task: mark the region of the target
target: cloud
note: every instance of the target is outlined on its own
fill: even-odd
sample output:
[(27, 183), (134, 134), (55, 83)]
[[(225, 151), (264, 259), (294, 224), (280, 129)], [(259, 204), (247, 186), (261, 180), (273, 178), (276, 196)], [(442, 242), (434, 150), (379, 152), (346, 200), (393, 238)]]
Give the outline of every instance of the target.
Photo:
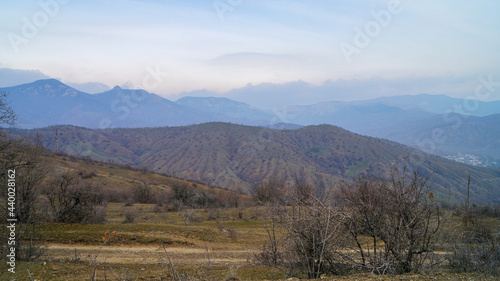
[(110, 90), (109, 86), (105, 84), (97, 82), (89, 82), (85, 83), (66, 83), (67, 85), (76, 89), (83, 92), (92, 94), (105, 92), (106, 91)]
[[(47, 75), (38, 70), (24, 70), (20, 69), (0, 68), (0, 87), (9, 87), (24, 84), (30, 83), (38, 80), (54, 78)], [(93, 94), (94, 93), (98, 93), (106, 91), (110, 89), (108, 85), (102, 83), (96, 82), (74, 83), (73, 82), (61, 81), (69, 86), (74, 88), (80, 91)]]
[[(496, 35), (500, 26), (500, 19), (496, 15), (500, 5), (499, 1), (486, 1), (480, 5), (463, 1), (458, 5), (453, 1), (402, 1), (403, 12), (391, 16), (391, 21), (372, 37), (368, 45), (352, 56), (352, 63), (348, 63), (339, 46), (342, 42), (354, 44), (357, 28), (364, 30), (369, 23), (374, 21), (373, 13), (387, 9), (387, 0), (361, 1), (264, 1), (228, 1), (239, 4), (226, 12), (224, 21), (220, 20), (211, 1), (197, 1), (121, 0), (117, 6), (115, 2), (90, 0), (86, 1), (71, 1), (23, 47), (18, 55), (14, 55), (7, 37), (0, 38), (0, 61), (9, 68), (26, 69), (38, 69), (49, 76), (81, 83), (95, 81), (110, 85), (120, 85), (128, 81), (140, 86), (148, 72), (144, 69), (157, 67), (171, 75), (153, 91), (164, 96), (199, 89), (205, 89), (221, 93), (250, 84), (284, 84), (291, 81), (305, 81), (318, 85), (329, 79), (336, 82), (324, 97), (357, 98), (376, 93), (415, 92), (425, 89), (454, 92), (456, 86), (449, 76), (470, 77), (492, 73), (497, 77), (500, 60), (500, 37)], [(7, 32), (22, 32), (24, 16), (30, 19), (39, 8), (35, 2), (7, 1), (0, 11), (0, 22)], [(390, 81), (418, 80), (416, 77), (428, 76), (443, 80), (437, 85), (427, 88), (428, 78), (422, 86), (411, 83), (406, 90)], [(340, 79), (365, 81), (344, 90)], [(376, 74), (388, 85), (381, 85), (373, 79)], [(302, 95), (291, 96), (301, 101)], [(312, 93), (312, 102), (317, 100)], [(292, 88), (291, 93), (298, 91)], [(6, 83), (10, 82), (0, 77)]]
[(38, 70), (22, 70), (18, 69), (0, 68), (0, 87), (9, 87), (33, 82), (37, 80), (48, 79), (52, 77), (50, 77), (44, 74)]
[(432, 94), (442, 94), (459, 98), (464, 98), (473, 94), (475, 87), (479, 84), (477, 76), (451, 77), (416, 77), (389, 79), (385, 79), (378, 77), (363, 80), (359, 79), (345, 80), (328, 80), (319, 85), (315, 85), (302, 81), (289, 82), (280, 84), (272, 83), (264, 83), (256, 85), (248, 85), (242, 88), (229, 91), (222, 94), (221, 96), (244, 102), (256, 107), (269, 109), (282, 108), (291, 105), (305, 105), (328, 101), (347, 101), (364, 100), (384, 96), (412, 95), (425, 93)]
[(245, 52), (240, 53), (234, 53), (222, 55), (208, 61), (208, 64), (213, 66), (234, 67), (252, 67), (277, 65), (280, 66), (285, 66), (294, 62), (294, 57), (288, 55), (272, 54)]

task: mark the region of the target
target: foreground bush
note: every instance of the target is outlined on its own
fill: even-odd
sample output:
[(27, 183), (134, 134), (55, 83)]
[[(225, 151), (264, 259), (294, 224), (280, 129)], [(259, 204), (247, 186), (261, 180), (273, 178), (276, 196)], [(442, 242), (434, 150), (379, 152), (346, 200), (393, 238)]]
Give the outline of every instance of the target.
[(475, 272), (495, 276), (500, 276), (500, 247), (498, 234), (495, 234), (490, 226), (481, 221), (483, 215), (472, 209), (464, 205), (459, 212), (462, 219), (462, 225), (458, 237), (453, 237), (453, 241), (448, 241), (448, 245), (447, 250), (449, 254), (445, 256), (449, 263), (450, 268), (457, 272)]
[[(353, 183), (345, 186), (341, 189), (341, 201), (344, 207), (345, 221), (345, 227), (357, 246), (353, 249), (358, 255), (354, 257), (348, 257), (353, 265), (362, 267), (378, 274), (400, 274), (413, 272), (421, 273), (424, 267), (432, 265), (436, 257), (433, 252), (439, 237), (445, 217), (441, 214), (432, 194), (426, 185), (427, 179), (421, 177), (416, 171), (412, 174), (407, 172), (406, 167), (399, 171), (396, 166), (391, 172), (390, 180), (379, 180), (360, 178)], [(368, 235), (372, 243), (363, 243), (362, 239)]]
[(102, 223), (105, 219), (105, 213), (102, 208), (104, 195), (103, 195), (101, 186), (97, 183), (91, 180), (84, 180), (73, 171), (66, 171), (52, 177), (47, 186), (45, 192), (50, 204), (50, 213), (54, 222), (67, 223)]
[[(404, 165), (402, 168), (393, 167), (388, 180), (361, 178), (351, 183), (343, 185), (335, 195), (331, 192), (324, 192), (318, 195), (313, 186), (296, 181), (295, 185), (286, 196), (289, 206), (270, 204), (271, 216), (271, 227), (268, 227), (269, 239), (258, 259), (265, 264), (283, 269), (290, 274), (299, 276), (304, 272), (310, 278), (318, 278), (325, 274), (345, 275), (353, 270), (369, 272), (377, 274), (391, 274), (422, 273), (427, 268), (436, 264), (436, 256), (434, 252), (446, 216), (442, 215), (434, 199), (426, 184), (427, 179), (420, 176), (417, 172), (410, 173)], [(275, 233), (278, 228), (285, 231), (279, 239)], [(279, 222), (279, 226), (275, 226), (274, 221)]]

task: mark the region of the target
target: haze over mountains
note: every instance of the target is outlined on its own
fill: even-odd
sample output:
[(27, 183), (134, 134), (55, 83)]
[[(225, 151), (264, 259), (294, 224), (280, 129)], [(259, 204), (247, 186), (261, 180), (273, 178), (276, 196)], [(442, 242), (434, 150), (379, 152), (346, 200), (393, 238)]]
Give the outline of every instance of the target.
[(297, 128), (308, 125), (329, 124), (339, 126), (355, 133), (393, 140), (435, 154), (443, 156), (460, 153), (470, 153), (479, 156), (483, 163), (493, 166), (500, 162), (500, 121), (500, 101), (487, 102), (462, 100), (441, 95), (424, 95), (385, 97), (370, 100), (349, 102), (334, 101), (302, 106), (290, 106), (268, 110), (260, 109), (247, 104), (226, 98), (208, 97), (184, 97), (174, 102), (143, 90), (132, 90), (115, 87), (111, 90), (96, 94), (90, 94), (79, 91), (54, 79), (46, 79), (12, 87), (0, 88), (0, 91), (7, 92), (12, 107), (19, 116), (19, 128), (39, 128), (48, 126), (65, 124), (97, 129), (112, 128), (128, 128), (174, 126), (180, 126), (210, 122), (228, 122), (247, 125), (283, 128)]
[[(466, 101), (445, 96), (424, 95), (388, 97), (352, 102), (336, 101), (266, 110), (226, 98), (208, 97), (184, 97), (174, 102), (143, 90), (133, 90), (116, 87), (102, 93), (90, 94), (77, 90), (54, 79), (47, 79), (0, 90), (7, 93), (13, 109), (18, 114), (21, 128), (34, 130), (10, 130), (16, 136), (33, 136), (39, 133), (45, 146), (49, 148), (96, 159), (146, 167), (152, 170), (206, 183), (219, 187), (249, 193), (253, 184), (276, 174), (291, 180), (297, 175), (321, 187), (348, 180), (359, 174), (384, 176), (393, 163), (403, 163), (429, 177), (431, 187), (441, 199), (461, 200), (466, 193), (466, 178), (470, 173), (474, 182), (472, 193), (476, 202), (500, 202), (500, 169), (473, 167), (426, 154), (473, 153), (484, 157), (483, 162), (500, 162), (500, 101), (477, 103), (473, 112), (466, 112)], [(413, 147), (406, 146), (388, 140), (393, 140)]]

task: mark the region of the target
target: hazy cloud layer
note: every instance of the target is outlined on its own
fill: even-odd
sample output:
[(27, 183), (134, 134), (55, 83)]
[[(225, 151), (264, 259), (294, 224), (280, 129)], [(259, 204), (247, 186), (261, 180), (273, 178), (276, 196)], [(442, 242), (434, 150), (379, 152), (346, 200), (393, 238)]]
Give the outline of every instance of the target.
[[(256, 107), (262, 108), (273, 109), (280, 108), (291, 105), (304, 105), (317, 103), (327, 101), (349, 101), (369, 99), (384, 96), (411, 95), (424, 93), (435, 94), (442, 94), (459, 98), (465, 98), (474, 94), (475, 87), (480, 83), (477, 77), (445, 77), (441, 78), (433, 77), (426, 77), (420, 78), (416, 78), (388, 79), (376, 78), (361, 80), (340, 80), (334, 81), (328, 80), (321, 84), (316, 85), (301, 81), (289, 82), (280, 84), (266, 83), (255, 85), (249, 85), (220, 94), (207, 91), (196, 91), (183, 93), (179, 96), (221, 96), (244, 102)], [(500, 100), (500, 89), (495, 95), (491, 95), (490, 100)]]
[(33, 82), (37, 80), (46, 79), (50, 78), (50, 77), (37, 70), (21, 70), (4, 68), (0, 68), (0, 87), (9, 87)]
[[(500, 36), (499, 0), (475, 2), (446, 0), (440, 1), (381, 0), (363, 1), (264, 1), (228, 1), (232, 6), (222, 10), (212, 1), (65, 1), (6, 1), (0, 10), (0, 23), (5, 36), (0, 37), (0, 67), (27, 70), (35, 69), (66, 82), (77, 83), (98, 82), (109, 86), (126, 84), (129, 80), (136, 88), (145, 88), (145, 80), (159, 73), (163, 74), (151, 90), (165, 97), (200, 89), (221, 93), (250, 84), (285, 84), (292, 81), (302, 81), (320, 86), (327, 80), (335, 81), (333, 97), (363, 97), (368, 84), (355, 91), (343, 91), (342, 81), (375, 81), (380, 78), (384, 81), (424, 80), (423, 90), (412, 84), (414, 91), (427, 91), (429, 80), (437, 79), (430, 88), (450, 93), (455, 93), (454, 77), (474, 77), (491, 74), (500, 78)], [(396, 90), (378, 89), (381, 94), (393, 94)], [(49, 2), (58, 5), (47, 6)]]

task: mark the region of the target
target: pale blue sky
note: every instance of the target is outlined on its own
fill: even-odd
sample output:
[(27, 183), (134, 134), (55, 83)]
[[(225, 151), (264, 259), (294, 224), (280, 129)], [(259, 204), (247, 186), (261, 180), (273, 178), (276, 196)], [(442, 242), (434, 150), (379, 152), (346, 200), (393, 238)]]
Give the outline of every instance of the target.
[[(3, 1), (0, 5), (0, 68), (35, 70), (68, 83), (100, 82), (112, 87), (130, 82), (135, 88), (143, 88), (169, 98), (182, 92), (204, 89), (221, 93), (250, 84), (271, 83), (282, 83), (299, 80), (318, 85), (328, 80), (387, 80), (440, 81), (421, 90), (432, 93), (462, 95), (472, 92), (478, 76), (493, 75), (494, 81), (500, 81), (500, 1), (431, 1), (401, 0), (398, 14), (389, 12), (391, 19), (377, 30), (373, 29), (369, 44), (362, 46), (355, 44), (356, 28), (363, 30), (375, 21), (373, 14), (388, 10), (389, 0), (364, 1), (316, 0), (290, 1), (254, 0), (139, 1), (125, 0), (89, 0), (85, 1), (53, 0), (22, 1)], [(149, 74), (147, 69), (156, 69), (162, 72), (158, 83), (144, 83)], [(352, 54), (348, 60), (340, 48), (342, 44), (357, 47), (359, 52)], [(213, 4), (233, 6), (221, 15)], [(52, 3), (46, 11), (40, 3)], [(29, 30), (29, 24), (35, 24), (36, 31)]]

